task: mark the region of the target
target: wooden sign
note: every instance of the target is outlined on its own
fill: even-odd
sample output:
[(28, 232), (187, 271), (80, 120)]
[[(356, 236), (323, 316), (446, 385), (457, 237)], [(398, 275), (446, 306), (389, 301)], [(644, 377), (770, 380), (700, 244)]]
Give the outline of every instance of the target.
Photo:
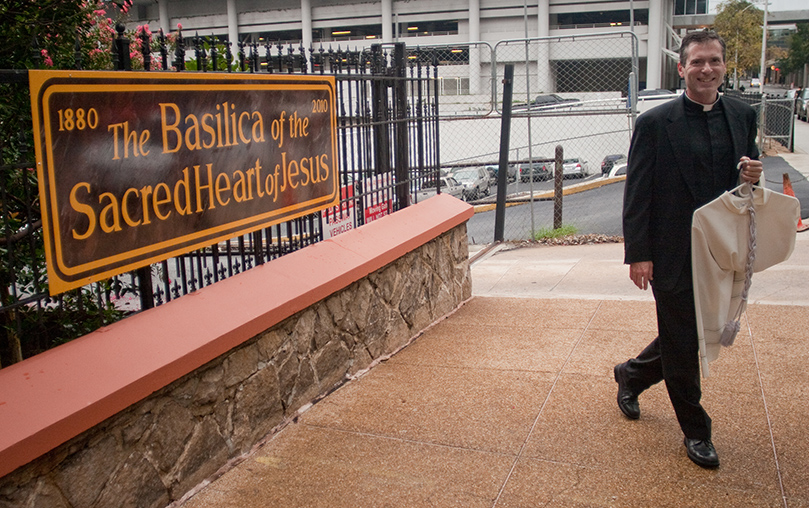
[(39, 184), (50, 293), (55, 294), (338, 204), (339, 200), (334, 77), (274, 75), (68, 71), (29, 71)]

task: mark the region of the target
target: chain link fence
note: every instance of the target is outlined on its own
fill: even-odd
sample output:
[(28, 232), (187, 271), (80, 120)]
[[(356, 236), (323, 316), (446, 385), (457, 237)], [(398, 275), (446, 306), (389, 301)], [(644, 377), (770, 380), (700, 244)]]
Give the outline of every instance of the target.
[(796, 103), (794, 99), (781, 96), (777, 96), (752, 92), (743, 92), (732, 90), (727, 90), (725, 95), (744, 101), (756, 110), (759, 123), (760, 148), (762, 151), (773, 143), (777, 143), (791, 152), (794, 148), (794, 119)]
[(763, 109), (765, 118), (760, 119), (760, 124), (763, 128), (762, 135), (764, 139), (770, 142), (776, 142), (791, 151), (793, 150), (794, 140), (794, 112), (795, 103), (793, 99), (780, 97), (771, 98), (767, 97), (763, 97), (757, 109), (760, 116)]
[[(637, 73), (637, 38), (628, 31), (593, 35), (509, 40), (499, 42), (493, 47), (482, 42), (460, 47), (442, 46), (448, 64), (437, 67), (444, 92), (439, 99), (441, 168), (448, 173), (472, 166), (489, 167), (495, 174), (498, 169), (503, 109), (503, 71), (506, 64), (514, 65), (512, 116), (510, 135), (505, 240), (522, 240), (534, 238), (562, 224), (569, 231), (620, 235), (620, 222), (622, 186), (620, 177), (610, 179), (608, 173), (602, 177), (602, 161), (611, 156), (621, 162), (627, 155), (636, 109), (630, 99), (630, 89)], [(474, 243), (490, 243), (494, 237), (494, 211), (479, 210), (469, 224), (469, 240)], [(563, 150), (563, 206), (553, 206), (557, 146)], [(579, 195), (573, 193), (577, 188), (599, 186), (616, 181), (621, 189)], [(496, 192), (491, 181), (476, 204), (492, 203)], [(448, 95), (446, 84), (456, 81), (460, 90), (468, 90), (466, 95)]]

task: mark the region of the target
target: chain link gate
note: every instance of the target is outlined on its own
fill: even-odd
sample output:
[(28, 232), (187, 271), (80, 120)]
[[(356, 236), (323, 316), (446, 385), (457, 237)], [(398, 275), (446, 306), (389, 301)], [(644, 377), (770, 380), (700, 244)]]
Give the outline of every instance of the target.
[(734, 90), (725, 90), (724, 95), (744, 101), (756, 110), (758, 116), (759, 134), (759, 149), (762, 151), (771, 146), (772, 142), (776, 142), (790, 151), (794, 151), (794, 137), (795, 105), (794, 99), (753, 92), (742, 92)]
[(794, 123), (794, 99), (776, 97), (772, 98), (765, 95), (758, 104), (753, 105), (759, 114), (760, 142), (760, 151), (766, 149), (774, 142), (778, 143), (790, 151), (793, 150), (794, 141), (793, 137)]
[[(447, 58), (438, 68), (438, 82), (444, 86), (440, 104), (440, 165), (446, 172), (472, 166), (497, 167), (502, 113), (502, 76), (505, 63), (515, 65), (509, 162), (505, 240), (529, 240), (554, 226), (553, 182), (555, 147), (562, 146), (566, 163), (565, 192), (601, 181), (601, 161), (608, 155), (627, 155), (636, 110), (628, 89), (637, 73), (637, 38), (630, 31), (601, 34), (510, 40), (498, 42), (494, 48), (484, 42), (432, 48), (443, 51)], [(595, 233), (619, 235), (623, 185), (605, 185), (602, 189), (564, 197), (562, 223), (578, 233)], [(494, 211), (478, 211), (467, 225), (470, 243), (490, 243), (494, 236)], [(446, 85), (452, 80), (467, 88), (465, 95), (448, 95)], [(493, 202), (494, 191), (475, 204)]]

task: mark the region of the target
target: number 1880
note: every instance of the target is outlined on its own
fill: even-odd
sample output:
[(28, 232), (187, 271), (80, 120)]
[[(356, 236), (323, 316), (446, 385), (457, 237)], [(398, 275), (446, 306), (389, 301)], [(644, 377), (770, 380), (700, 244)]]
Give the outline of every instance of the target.
[(91, 108), (86, 111), (82, 108), (75, 109), (69, 108), (67, 109), (58, 109), (59, 121), (59, 131), (70, 131), (77, 130), (94, 129), (98, 126), (99, 120), (98, 112), (95, 108)]

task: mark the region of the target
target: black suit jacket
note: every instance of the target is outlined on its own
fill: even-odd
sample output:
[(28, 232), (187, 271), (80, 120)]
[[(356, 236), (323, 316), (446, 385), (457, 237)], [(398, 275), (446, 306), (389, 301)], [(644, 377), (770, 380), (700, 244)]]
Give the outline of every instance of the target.
[[(681, 286), (681, 276), (691, 278), (690, 263), (690, 246), (692, 217), (697, 205), (696, 196), (695, 159), (684, 140), (690, 135), (685, 116), (685, 95), (648, 111), (638, 117), (630, 148), (624, 199), (623, 224), (625, 247), (625, 263), (653, 261), (653, 284), (656, 290), (671, 291)], [(745, 156), (756, 159), (759, 154), (756, 144), (756, 113), (749, 105), (724, 96), (722, 102), (733, 144), (734, 162)]]

